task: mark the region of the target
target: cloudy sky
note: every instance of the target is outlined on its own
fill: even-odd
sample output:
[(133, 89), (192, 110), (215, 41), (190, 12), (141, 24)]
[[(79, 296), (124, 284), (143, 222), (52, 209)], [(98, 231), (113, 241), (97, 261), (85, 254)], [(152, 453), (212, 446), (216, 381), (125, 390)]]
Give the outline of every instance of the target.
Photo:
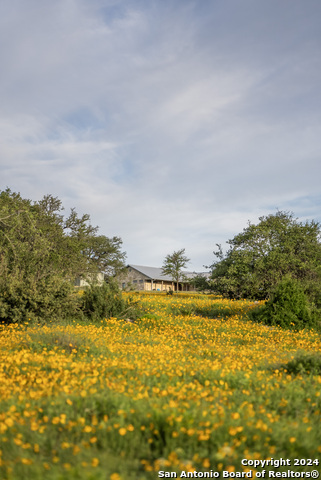
[(165, 255), (183, 247), (191, 259), (190, 270), (202, 270), (214, 260), (215, 243), (223, 243), (246, 227), (248, 221), (257, 222), (258, 217), (281, 210), (291, 210), (298, 218), (321, 220), (321, 54), (321, 0), (2, 0), (0, 4), (0, 189), (10, 188), (24, 197), (36, 200), (49, 193), (60, 198), (67, 211), (74, 206), (79, 213), (90, 213), (93, 225), (99, 225), (101, 235), (122, 237), (128, 263), (161, 267)]

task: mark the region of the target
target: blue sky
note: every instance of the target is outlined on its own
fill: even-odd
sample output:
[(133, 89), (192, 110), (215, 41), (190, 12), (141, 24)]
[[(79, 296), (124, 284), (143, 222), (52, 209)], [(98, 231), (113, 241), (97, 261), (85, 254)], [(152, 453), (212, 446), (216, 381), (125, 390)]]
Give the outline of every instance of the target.
[(291, 210), (299, 218), (321, 221), (321, 157), (321, 57), (320, 0), (201, 0), (151, 0), (147, 1), (101, 0), (2, 0), (0, 7), (0, 106), (0, 190), (9, 187), (26, 198), (37, 200), (49, 193), (60, 198), (67, 210), (74, 206), (79, 213), (90, 213), (93, 225), (99, 225), (101, 234), (122, 237), (129, 263), (160, 267), (167, 254), (184, 247), (191, 260), (190, 269), (199, 270), (213, 262), (215, 243), (223, 243), (246, 227), (248, 221), (257, 222), (258, 217), (281, 210)]

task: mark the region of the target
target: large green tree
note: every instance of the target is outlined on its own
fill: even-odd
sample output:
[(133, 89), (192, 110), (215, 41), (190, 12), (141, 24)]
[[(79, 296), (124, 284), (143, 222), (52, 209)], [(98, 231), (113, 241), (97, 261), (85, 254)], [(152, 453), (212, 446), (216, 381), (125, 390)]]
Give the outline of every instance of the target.
[(167, 255), (164, 260), (162, 268), (162, 272), (163, 274), (171, 276), (176, 283), (176, 290), (178, 290), (178, 286), (179, 282), (185, 278), (183, 270), (191, 260), (185, 255), (185, 248), (179, 250)]
[(211, 266), (212, 272), (212, 285), (218, 293), (231, 298), (246, 298), (263, 299), (268, 298), (271, 291), (280, 281), (286, 275), (298, 280), (315, 301), (319, 296), (318, 292), (321, 276), (321, 248), (320, 241), (321, 235), (320, 224), (314, 221), (299, 222), (290, 212), (279, 211), (275, 214), (260, 217), (257, 225), (249, 223), (243, 231), (227, 242), (229, 246), (227, 253), (223, 254), (222, 247), (218, 245), (218, 251), (214, 253), (218, 260)]
[(121, 238), (116, 236), (109, 238), (103, 235), (96, 235), (89, 238), (85, 252), (87, 257), (90, 261), (99, 271), (104, 273), (107, 278), (114, 277), (120, 273), (125, 269), (125, 263), (126, 253), (122, 251), (122, 242)]
[(89, 215), (78, 216), (74, 208), (65, 218), (61, 201), (57, 198), (48, 195), (38, 202), (33, 202), (8, 189), (0, 193), (0, 319), (8, 323), (33, 318), (45, 319), (54, 316), (64, 316), (74, 312), (76, 308), (72, 285), (76, 276), (89, 277), (101, 270), (115, 274), (124, 262), (124, 254), (120, 251), (121, 241), (117, 236), (112, 239), (102, 236), (97, 236), (97, 227), (91, 226)]

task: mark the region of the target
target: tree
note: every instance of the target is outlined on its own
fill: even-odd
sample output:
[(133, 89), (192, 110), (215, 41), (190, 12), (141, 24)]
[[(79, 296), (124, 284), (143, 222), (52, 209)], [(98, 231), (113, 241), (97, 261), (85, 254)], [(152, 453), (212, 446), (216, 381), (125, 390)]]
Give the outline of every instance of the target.
[[(8, 190), (0, 192), (0, 319), (7, 323), (30, 319), (44, 319), (59, 316), (66, 316), (76, 311), (77, 307), (73, 293), (73, 283), (76, 276), (88, 277), (97, 272), (103, 263), (106, 271), (108, 266), (107, 250), (96, 252), (94, 247), (103, 242), (100, 239), (95, 243), (97, 228), (91, 225), (89, 215), (78, 216), (73, 208), (66, 219), (63, 215), (63, 208), (60, 200), (48, 195), (38, 202), (32, 202)], [(112, 259), (115, 263), (118, 252), (120, 257), (117, 266), (124, 260), (124, 255), (120, 251), (121, 240), (115, 237), (109, 242), (114, 249)], [(107, 237), (100, 237), (107, 244)]]
[(219, 260), (211, 266), (213, 283), (217, 292), (230, 298), (242, 298), (265, 299), (269, 297), (271, 291), (281, 280), (286, 275), (298, 280), (312, 296), (317, 297), (317, 286), (320, 282), (321, 276), (321, 250), (320, 239), (321, 235), (320, 224), (313, 221), (299, 222), (291, 213), (279, 211), (275, 214), (260, 217), (257, 225), (249, 223), (247, 228), (227, 242), (230, 246), (225, 256), (220, 245), (218, 251), (213, 253)]
[(207, 277), (208, 276), (201, 273), (200, 274), (194, 275), (191, 281), (191, 283), (197, 291), (203, 292), (212, 290), (212, 285)]
[(89, 237), (86, 255), (99, 271), (104, 273), (109, 278), (114, 277), (123, 271), (125, 267), (125, 263), (126, 253), (121, 251), (122, 243), (122, 239), (116, 236), (109, 238), (103, 235)]
[(162, 268), (162, 272), (164, 275), (168, 275), (172, 277), (172, 278), (176, 283), (176, 290), (178, 290), (179, 281), (184, 280), (185, 276), (182, 270), (183, 270), (190, 261), (190, 259), (185, 256), (185, 248), (182, 249), (167, 255), (164, 260)]
[(71, 244), (74, 244), (75, 249), (81, 250), (81, 257), (82, 261), (77, 275), (84, 275), (99, 272), (105, 273), (106, 277), (114, 277), (125, 268), (126, 253), (121, 251), (122, 245), (122, 239), (116, 236), (109, 238), (104, 235), (97, 235), (98, 227), (93, 227), (90, 223), (90, 216), (86, 213), (80, 218), (73, 207), (69, 216), (65, 220), (61, 212), (63, 208), (60, 200), (48, 195), (38, 204), (44, 209), (47, 214), (53, 215), (56, 220), (62, 227)]

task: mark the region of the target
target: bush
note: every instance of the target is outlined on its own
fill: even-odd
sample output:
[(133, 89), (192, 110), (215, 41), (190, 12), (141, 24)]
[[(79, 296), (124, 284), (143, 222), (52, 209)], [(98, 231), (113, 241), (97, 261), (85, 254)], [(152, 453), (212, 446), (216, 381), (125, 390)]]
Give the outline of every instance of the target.
[(318, 353), (312, 353), (300, 352), (296, 357), (285, 364), (281, 365), (282, 369), (286, 370), (287, 373), (296, 375), (299, 374), (304, 374), (321, 375), (321, 355)]
[(249, 317), (253, 320), (272, 326), (279, 326), (286, 329), (302, 330), (306, 327), (311, 327), (316, 326), (315, 314), (312, 310), (309, 304), (308, 299), (302, 287), (296, 280), (289, 278), (285, 278), (278, 284), (267, 303), (262, 307), (254, 309), (249, 313)]
[(105, 283), (101, 286), (97, 285), (93, 285), (83, 292), (81, 309), (82, 309), (84, 315), (92, 321), (101, 320), (105, 318), (107, 319), (111, 317), (136, 319), (138, 315), (137, 302), (130, 299), (126, 300), (123, 298), (122, 293), (116, 282), (110, 281), (109, 283)]
[(45, 322), (57, 319), (63, 319), (77, 315), (79, 311), (78, 301), (74, 293), (74, 289), (70, 283), (61, 278), (54, 276), (49, 279), (43, 279), (36, 282), (34, 278), (23, 279), (12, 277), (0, 278), (0, 321), (7, 324), (29, 321)]

